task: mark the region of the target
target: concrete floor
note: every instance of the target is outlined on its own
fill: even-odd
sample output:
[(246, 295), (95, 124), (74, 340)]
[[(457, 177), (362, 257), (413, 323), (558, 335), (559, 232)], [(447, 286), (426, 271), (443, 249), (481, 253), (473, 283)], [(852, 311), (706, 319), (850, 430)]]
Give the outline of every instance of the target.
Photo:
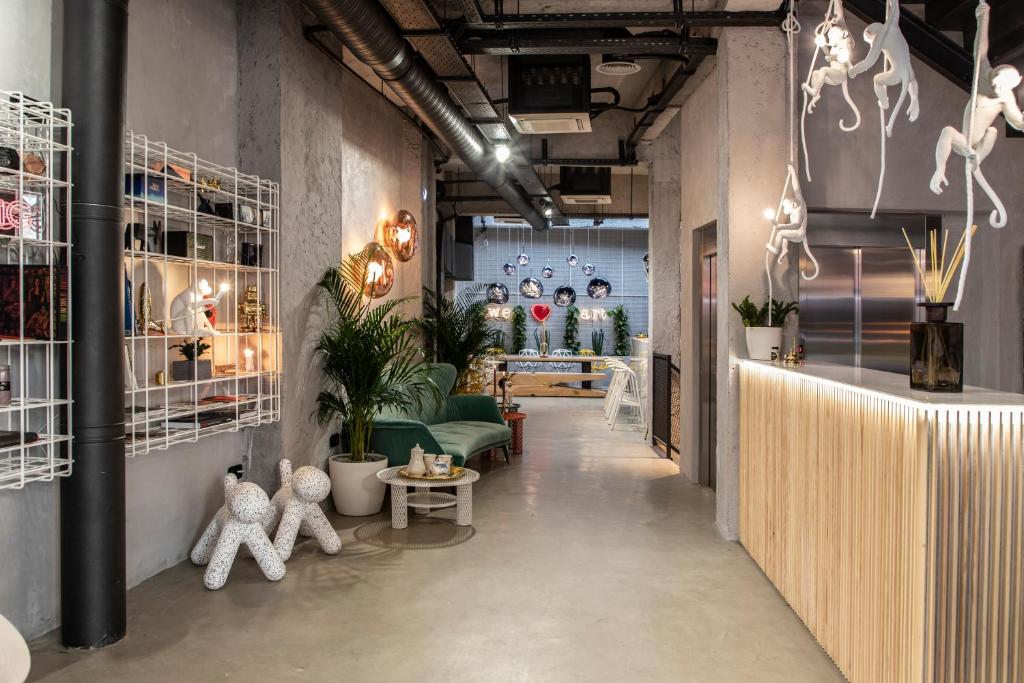
[(212, 593), (203, 588), (202, 570), (186, 562), (156, 576), (129, 592), (129, 635), (118, 644), (96, 652), (62, 652), (54, 634), (33, 643), (33, 681), (145, 681), (488, 681), (842, 681), (842, 676), (739, 545), (721, 540), (715, 530), (713, 494), (683, 480), (673, 462), (659, 458), (636, 432), (609, 432), (601, 418), (599, 401), (582, 399), (525, 399), (527, 452), (507, 466), (500, 460), (470, 463), (484, 472), (474, 491), (474, 527), (456, 528), (450, 509), (414, 519), (407, 530), (391, 531), (386, 514), (372, 518), (332, 518), (346, 545), (337, 557), (324, 556), (309, 540), (298, 547), (283, 581), (274, 585), (263, 580), (252, 560), (239, 560), (224, 590)]

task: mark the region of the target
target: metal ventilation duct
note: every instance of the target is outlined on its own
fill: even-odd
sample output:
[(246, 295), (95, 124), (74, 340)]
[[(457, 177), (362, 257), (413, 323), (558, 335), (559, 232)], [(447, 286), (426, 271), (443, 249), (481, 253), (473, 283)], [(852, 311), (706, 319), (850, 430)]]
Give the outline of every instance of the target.
[(447, 91), (425, 67), (414, 58), (414, 53), (389, 16), (376, 0), (307, 0), (307, 4), (324, 24), (362, 61), (372, 68), (394, 91), (474, 172), (537, 230), (547, 230), (547, 221), (536, 209), (523, 189), (509, 179), (501, 165), (495, 162), (489, 145), (462, 114)]

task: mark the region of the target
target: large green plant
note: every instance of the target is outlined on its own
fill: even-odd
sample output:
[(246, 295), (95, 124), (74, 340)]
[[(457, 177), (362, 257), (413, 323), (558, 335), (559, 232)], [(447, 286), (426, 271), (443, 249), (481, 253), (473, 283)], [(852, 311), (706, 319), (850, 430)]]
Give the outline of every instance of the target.
[[(731, 303), (732, 307), (740, 314), (742, 323), (746, 327), (763, 327), (768, 326), (769, 317), (768, 312), (769, 303), (767, 301), (759, 307), (753, 303), (748, 294), (739, 304)], [(794, 302), (781, 301), (771, 298), (771, 327), (782, 327), (789, 314), (799, 311), (799, 306)]]
[(473, 363), (493, 345), (494, 333), (486, 317), (486, 301), (478, 298), (483, 286), (473, 286), (465, 289), (453, 299), (437, 295), (432, 289), (424, 288), (424, 318), (418, 322), (428, 356), (434, 361), (452, 364), (458, 373), (455, 388), (461, 388), (467, 383)]
[(365, 461), (372, 431), (374, 415), (385, 409), (418, 410), (425, 398), (439, 392), (428, 376), (428, 365), (422, 362), (417, 343), (415, 321), (405, 319), (395, 311), (411, 297), (392, 299), (374, 306), (372, 300), (364, 297), (363, 286), (366, 281), (370, 252), (365, 250), (347, 257), (336, 267), (329, 268), (318, 283), (318, 289), (327, 309), (327, 323), (316, 344), (315, 351), (323, 363), (323, 387), (317, 398), (316, 419), (325, 426), (338, 418), (342, 419), (349, 438), (350, 460), (357, 462)]
[(512, 354), (518, 354), (521, 350), (526, 348), (526, 314), (525, 309), (522, 305), (518, 305), (513, 308), (511, 320), (512, 332), (512, 349), (510, 350)]
[(614, 340), (613, 355), (618, 356), (629, 356), (631, 352), (630, 333), (628, 314), (624, 307), (621, 304), (608, 311), (608, 315), (613, 318), (613, 328)]
[(576, 306), (569, 306), (566, 310), (566, 319), (563, 340), (564, 347), (573, 353), (578, 355), (581, 347), (581, 343), (578, 339), (580, 311)]

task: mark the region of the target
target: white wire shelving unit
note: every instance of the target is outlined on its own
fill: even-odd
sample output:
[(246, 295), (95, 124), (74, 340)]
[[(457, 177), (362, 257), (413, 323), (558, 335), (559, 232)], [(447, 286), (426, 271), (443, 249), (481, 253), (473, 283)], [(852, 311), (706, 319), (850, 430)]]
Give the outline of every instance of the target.
[(71, 113), (48, 102), (37, 101), (19, 92), (0, 91), (0, 365), (10, 365), (10, 402), (0, 403), (0, 489), (19, 489), (30, 483), (70, 475), (72, 468), (70, 391), (71, 367), (70, 319), (71, 217), (71, 168), (72, 126)]
[[(128, 130), (125, 143), (125, 290), (131, 292), (131, 309), (125, 313), (126, 351), (126, 454), (131, 457), (212, 435), (273, 422), (280, 418), (281, 351), (279, 285), (279, 187), (276, 183), (208, 162)], [(170, 331), (170, 303), (175, 296), (205, 279), (215, 291), (225, 282), (229, 287), (211, 320), (217, 333), (204, 339), (212, 348), (200, 358), (211, 362), (212, 376), (204, 379), (194, 369), (189, 380), (173, 380), (172, 362), (183, 359), (172, 346), (189, 337)], [(239, 307), (251, 287), (266, 314), (255, 330), (244, 325)], [(143, 329), (140, 308), (143, 284), (152, 299), (151, 319), (166, 330)], [(246, 370), (246, 350), (252, 353), (252, 366)], [(169, 234), (177, 234), (172, 254)], [(161, 230), (148, 230), (157, 222)]]

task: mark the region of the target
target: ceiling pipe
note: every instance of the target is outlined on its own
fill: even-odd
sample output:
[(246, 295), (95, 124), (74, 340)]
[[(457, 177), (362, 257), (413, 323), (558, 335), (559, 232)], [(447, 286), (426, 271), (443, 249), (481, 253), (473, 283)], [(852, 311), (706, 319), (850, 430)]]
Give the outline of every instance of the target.
[(429, 70), (420, 62), (387, 13), (376, 0), (307, 0), (307, 4), (315, 13), (322, 24), (326, 26), (362, 61), (373, 69), (435, 134), (487, 184), (537, 230), (545, 230), (550, 226), (520, 186), (510, 178), (503, 167), (495, 161), (492, 148), (460, 111), (446, 89)]

